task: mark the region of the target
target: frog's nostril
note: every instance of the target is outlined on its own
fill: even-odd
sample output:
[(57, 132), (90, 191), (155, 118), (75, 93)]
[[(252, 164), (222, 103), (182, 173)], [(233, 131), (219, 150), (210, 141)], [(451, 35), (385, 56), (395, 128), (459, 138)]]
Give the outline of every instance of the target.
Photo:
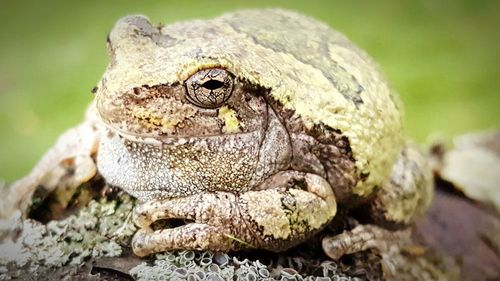
[(165, 229), (170, 228), (174, 228), (182, 226), (187, 224), (194, 223), (194, 220), (185, 219), (179, 218), (170, 218), (166, 219), (162, 219), (158, 220), (151, 224), (151, 228), (156, 231), (157, 230)]

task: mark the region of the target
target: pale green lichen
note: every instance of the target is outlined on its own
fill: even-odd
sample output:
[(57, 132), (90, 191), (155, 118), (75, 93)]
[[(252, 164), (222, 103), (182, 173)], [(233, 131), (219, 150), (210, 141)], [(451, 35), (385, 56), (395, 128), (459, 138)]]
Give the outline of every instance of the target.
[(72, 215), (63, 220), (50, 222), (46, 224), (30, 219), (19, 222), (11, 236), (4, 238), (0, 246), (0, 280), (10, 279), (17, 276), (20, 270), (24, 272), (36, 272), (42, 268), (67, 266), (81, 266), (87, 259), (102, 257), (113, 257), (121, 255), (123, 247), (128, 247), (131, 238), (136, 229), (131, 220), (131, 212), (134, 205), (133, 200), (128, 196), (124, 195), (117, 201), (109, 201), (103, 198), (100, 202), (92, 201), (76, 215)]
[(308, 262), (303, 258), (280, 256), (270, 265), (266, 265), (258, 260), (253, 260), (223, 253), (219, 253), (213, 254), (209, 252), (180, 251), (182, 252), (168, 252), (161, 254), (157, 254), (153, 264), (149, 264), (144, 262), (131, 269), (129, 273), (138, 280), (235, 280), (239, 281), (268, 280), (362, 280), (355, 277), (346, 276), (339, 271), (335, 262), (331, 261), (326, 261), (317, 265), (314, 273), (299, 273), (298, 271), (301, 267), (305, 267)]

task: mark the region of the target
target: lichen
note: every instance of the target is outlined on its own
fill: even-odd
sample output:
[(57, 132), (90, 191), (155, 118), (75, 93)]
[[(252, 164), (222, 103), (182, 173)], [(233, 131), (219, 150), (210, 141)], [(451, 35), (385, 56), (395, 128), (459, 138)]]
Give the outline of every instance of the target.
[(314, 272), (305, 272), (299, 273), (299, 268), (308, 263), (305, 259), (295, 257), (277, 256), (277, 259), (271, 264), (267, 265), (256, 259), (243, 258), (235, 254), (218, 253), (185, 251), (179, 252), (168, 252), (156, 255), (153, 264), (149, 264), (144, 262), (131, 269), (129, 273), (138, 280), (235, 280), (239, 281), (248, 280), (337, 280), (362, 280), (358, 278), (346, 276), (337, 268), (337, 264), (332, 261), (325, 261), (316, 265)]
[(79, 266), (89, 259), (103, 257), (113, 257), (121, 255), (124, 247), (128, 247), (131, 238), (136, 229), (131, 220), (131, 212), (134, 205), (130, 196), (122, 195), (117, 201), (103, 198), (98, 202), (92, 201), (78, 213), (58, 221), (51, 221), (46, 224), (30, 219), (19, 221), (9, 237), (5, 238), (0, 245), (0, 280), (5, 280), (18, 276), (21, 271), (36, 272), (43, 268), (50, 267)]

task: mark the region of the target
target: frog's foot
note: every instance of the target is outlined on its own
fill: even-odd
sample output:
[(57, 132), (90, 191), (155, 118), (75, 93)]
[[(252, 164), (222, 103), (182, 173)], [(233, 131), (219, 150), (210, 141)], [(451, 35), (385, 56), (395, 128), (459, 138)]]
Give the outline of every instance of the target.
[[(326, 180), (316, 175), (292, 172), (280, 175), (296, 182), (288, 187), (282, 187), (279, 180), (273, 182), (279, 187), (260, 190), (248, 191), (238, 196), (227, 192), (200, 193), (185, 197), (145, 203), (136, 207), (133, 218), (134, 222), (141, 228), (135, 235), (132, 242), (133, 252), (139, 256), (145, 256), (155, 252), (181, 249), (225, 251), (254, 247), (275, 251), (282, 251), (298, 244), (323, 228), (334, 216), (336, 212), (336, 204), (333, 192)], [(155, 229), (161, 222), (168, 227), (159, 229)]]
[[(161, 201), (147, 202), (135, 207), (133, 214), (133, 219), (136, 225), (141, 228), (135, 235), (132, 242), (132, 247), (135, 254), (139, 256), (145, 256), (157, 252), (185, 249), (190, 250), (201, 250), (228, 251), (235, 248), (231, 234), (236, 224), (243, 223), (238, 221), (239, 215), (236, 206), (236, 195), (224, 192), (203, 193), (181, 198), (166, 199)], [(168, 227), (155, 230), (154, 223), (164, 222), (158, 227)]]
[(383, 253), (388, 251), (392, 247), (400, 247), (409, 241), (411, 233), (411, 229), (397, 230), (388, 230), (375, 225), (359, 225), (349, 231), (345, 231), (337, 236), (328, 236), (322, 239), (322, 244), (323, 250), (331, 259), (336, 260), (340, 259), (343, 255), (350, 254), (370, 249), (375, 249)]

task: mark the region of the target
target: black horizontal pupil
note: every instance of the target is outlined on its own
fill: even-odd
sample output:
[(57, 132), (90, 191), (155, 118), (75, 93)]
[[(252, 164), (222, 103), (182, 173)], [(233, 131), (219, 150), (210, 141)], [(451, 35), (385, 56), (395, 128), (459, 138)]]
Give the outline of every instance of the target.
[(218, 80), (214, 80), (212, 79), (202, 84), (203, 87), (210, 90), (214, 90), (220, 88), (224, 85), (224, 83)]

